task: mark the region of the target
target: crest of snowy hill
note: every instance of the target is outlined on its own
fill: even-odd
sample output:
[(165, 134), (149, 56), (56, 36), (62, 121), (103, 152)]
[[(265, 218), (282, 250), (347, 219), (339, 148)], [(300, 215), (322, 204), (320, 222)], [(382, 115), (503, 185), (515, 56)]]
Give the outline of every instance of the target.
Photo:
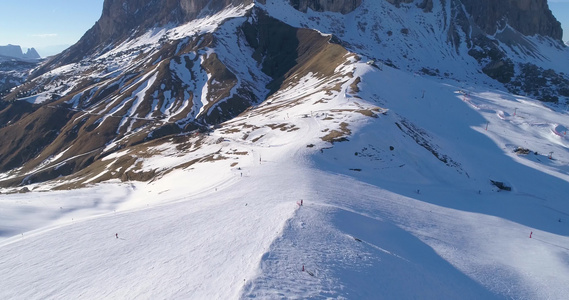
[[(259, 299), (285, 298), (386, 299), (564, 299), (569, 292), (568, 235), (569, 143), (566, 107), (507, 92), (508, 84), (490, 78), (492, 61), (514, 64), (514, 80), (526, 71), (521, 64), (530, 60), (535, 71), (563, 78), (565, 65), (548, 60), (566, 57), (567, 51), (547, 25), (534, 33), (514, 22), (516, 11), (510, 8), (506, 23), (486, 27), (466, 1), (248, 1), (167, 1), (163, 12), (158, 1), (106, 1), (102, 19), (77, 45), (106, 37), (87, 50), (77, 46), (36, 69), (32, 79), (10, 91), (0, 104), (0, 273), (9, 275), (0, 282), (0, 299), (82, 298)], [(541, 93), (560, 90), (553, 81)], [(154, 9), (158, 18), (150, 18), (143, 8)], [(115, 31), (106, 22), (127, 26)], [(170, 20), (166, 10), (176, 12)]]

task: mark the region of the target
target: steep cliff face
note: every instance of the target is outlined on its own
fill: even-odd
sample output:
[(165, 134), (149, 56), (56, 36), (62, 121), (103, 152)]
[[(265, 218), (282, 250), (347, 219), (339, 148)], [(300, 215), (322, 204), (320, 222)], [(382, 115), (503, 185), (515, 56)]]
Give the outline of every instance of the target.
[(555, 18), (551, 12), (547, 4), (547, 0), (461, 0), (465, 8), (472, 18), (475, 23), (488, 34), (494, 34), (497, 30), (501, 29), (507, 24), (521, 33), (525, 35), (539, 35), (551, 37), (557, 40), (561, 40), (563, 33), (561, 25)]
[[(563, 34), (561, 25), (555, 18), (551, 12), (547, 4), (547, 0), (449, 0), (454, 7), (464, 7), (474, 23), (485, 33), (492, 35), (501, 29), (508, 25), (525, 35), (538, 35), (547, 36), (557, 40), (561, 40)], [(418, 7), (423, 9), (428, 13), (433, 7), (433, 0), (384, 0), (399, 8), (403, 4), (408, 4), (415, 3)], [(448, 0), (438, 0), (444, 6)]]
[(21, 59), (40, 59), (41, 57), (34, 48), (30, 48), (24, 53), (19, 45), (8, 45), (6, 46), (0, 46), (0, 56), (4, 56), (12, 58)]
[(152, 27), (170, 24), (179, 24), (187, 22), (197, 17), (202, 12), (212, 14), (230, 5), (250, 4), (255, 0), (127, 0), (105, 0), (101, 17), (93, 27), (84, 34), (80, 41), (59, 55), (55, 57), (48, 63), (34, 73), (33, 78), (60, 66), (77, 61), (103, 48), (127, 38), (136, 31), (141, 34)]
[(195, 18), (205, 9), (210, 13), (218, 11), (230, 5), (249, 4), (254, 0), (167, 0), (163, 1), (151, 0), (107, 0), (104, 3), (102, 16), (95, 26), (99, 28), (101, 38), (107, 38), (121, 35), (127, 33), (134, 28), (141, 27), (145, 28), (158, 25), (163, 25), (169, 23), (179, 23), (186, 22)]

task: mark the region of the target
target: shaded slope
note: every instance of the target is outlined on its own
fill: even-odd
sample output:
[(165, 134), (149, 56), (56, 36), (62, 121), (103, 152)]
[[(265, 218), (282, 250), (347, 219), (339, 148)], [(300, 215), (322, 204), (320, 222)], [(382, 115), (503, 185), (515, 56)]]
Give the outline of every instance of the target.
[[(308, 29), (298, 29), (271, 18), (261, 11), (255, 10), (250, 12), (239, 11), (229, 19), (222, 13), (219, 17), (227, 19), (214, 31), (202, 33), (192, 23), (170, 30), (156, 30), (145, 37), (132, 40), (91, 60), (67, 66), (39, 77), (19, 89), (33, 89), (43, 84), (54, 91), (66, 89), (64, 96), (54, 101), (44, 100), (43, 107), (28, 115), (28, 120), (44, 120), (61, 115), (67, 116), (40, 128), (53, 133), (48, 139), (39, 139), (44, 131), (30, 131), (25, 120), (19, 120), (10, 126), (1, 129), (7, 138), (1, 153), (16, 155), (22, 151), (18, 139), (25, 135), (27, 140), (34, 143), (33, 151), (21, 159), (5, 159), (0, 166), (4, 171), (23, 166), (21, 170), (4, 181), (4, 185), (19, 185), (26, 178), (25, 183), (38, 182), (72, 174), (116, 151), (168, 135), (208, 130), (209, 126), (231, 119), (278, 90), (294, 86), (298, 78), (313, 72), (324, 79), (335, 75), (335, 69), (346, 61), (347, 50), (330, 42), (332, 38)], [(126, 178), (121, 170), (111, 178)], [(196, 24), (209, 25), (200, 20)], [(78, 82), (73, 80), (79, 77), (83, 78)], [(81, 172), (88, 175), (90, 171)], [(133, 48), (133, 44), (141, 45)]]

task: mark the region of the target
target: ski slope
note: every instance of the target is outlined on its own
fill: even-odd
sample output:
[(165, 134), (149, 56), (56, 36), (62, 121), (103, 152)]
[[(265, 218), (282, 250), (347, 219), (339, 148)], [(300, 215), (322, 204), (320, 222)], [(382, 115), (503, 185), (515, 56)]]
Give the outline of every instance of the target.
[[(175, 170), (149, 182), (107, 183), (80, 190), (50, 191), (50, 185), (29, 186), (33, 193), (0, 195), (0, 299), (325, 299), (564, 299), (569, 293), (569, 266), (568, 139), (562, 131), (569, 126), (566, 111), (558, 107), (547, 107), (538, 101), (471, 84), (414, 75), (384, 66), (383, 71), (364, 63), (352, 62), (336, 91), (312, 73), (299, 80), (297, 87), (274, 94), (269, 100), (213, 132), (201, 148), (175, 154), (175, 144), (167, 151), (142, 160), (145, 168), (169, 168), (208, 153), (216, 153), (217, 157)], [(320, 138), (346, 125), (349, 130), (348, 141), (329, 144)], [(517, 146), (532, 150), (527, 156), (513, 153)], [(512, 191), (500, 191), (490, 180), (502, 182)], [(371, 117), (363, 113), (378, 108), (380, 112)], [(361, 78), (357, 91), (352, 90), (357, 78)]]

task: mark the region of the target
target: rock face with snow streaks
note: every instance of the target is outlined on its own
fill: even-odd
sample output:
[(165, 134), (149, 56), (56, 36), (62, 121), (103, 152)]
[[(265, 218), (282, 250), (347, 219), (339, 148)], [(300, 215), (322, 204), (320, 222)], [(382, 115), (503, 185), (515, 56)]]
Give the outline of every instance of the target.
[[(35, 68), (26, 82), (8, 85), (0, 77), (0, 137), (0, 173), (15, 170), (19, 175), (0, 183), (7, 186), (46, 181), (62, 176), (100, 172), (106, 168), (104, 158), (124, 148), (139, 149), (137, 145), (158, 145), (165, 139), (197, 131), (204, 132), (251, 110), (275, 95), (293, 89), (303, 76), (314, 75), (324, 82), (331, 82), (342, 65), (349, 65), (358, 59), (365, 59), (413, 73), (459, 80), (491, 81), (519, 94), (530, 95), (542, 100), (557, 102), (560, 97), (569, 97), (569, 71), (561, 71), (541, 52), (541, 46), (563, 56), (568, 51), (558, 40), (561, 29), (549, 12), (545, 1), (397, 0), (105, 0), (100, 20), (72, 47)], [(98, 182), (115, 178), (147, 180), (154, 173), (137, 173), (125, 167), (113, 174), (99, 177)], [(137, 164), (135, 158), (115, 163), (124, 166)]]
[(488, 34), (494, 34), (498, 30), (502, 29), (506, 24), (509, 25), (524, 35), (538, 35), (547, 36), (557, 40), (561, 40), (563, 34), (561, 25), (555, 18), (549, 9), (546, 0), (461, 0), (474, 22)]

